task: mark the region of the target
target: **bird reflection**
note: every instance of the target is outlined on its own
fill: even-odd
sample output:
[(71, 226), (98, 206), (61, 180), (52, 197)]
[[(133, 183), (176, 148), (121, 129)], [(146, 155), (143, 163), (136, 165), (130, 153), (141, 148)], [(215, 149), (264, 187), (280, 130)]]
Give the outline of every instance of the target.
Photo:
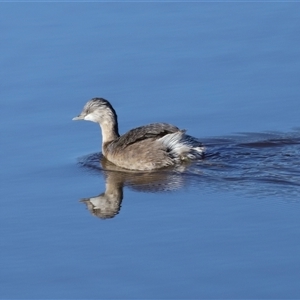
[(84, 198), (79, 201), (86, 204), (87, 208), (91, 214), (100, 218), (104, 219), (112, 218), (119, 213), (123, 196), (123, 188), (124, 184), (122, 180), (116, 173), (112, 172), (107, 172), (106, 177), (105, 192), (97, 196), (88, 198)]
[(186, 166), (182, 165), (178, 169), (174, 170), (167, 169), (156, 172), (144, 172), (128, 171), (118, 167), (111, 163), (103, 155), (95, 154), (85, 158), (80, 162), (83, 166), (93, 170), (99, 171), (105, 176), (105, 191), (97, 196), (82, 199), (79, 201), (86, 204), (87, 208), (91, 214), (102, 219), (107, 219), (115, 217), (120, 211), (123, 198), (123, 188), (126, 186), (134, 190), (141, 192), (159, 192), (176, 190), (182, 187), (184, 183), (184, 177), (180, 175), (184, 170)]

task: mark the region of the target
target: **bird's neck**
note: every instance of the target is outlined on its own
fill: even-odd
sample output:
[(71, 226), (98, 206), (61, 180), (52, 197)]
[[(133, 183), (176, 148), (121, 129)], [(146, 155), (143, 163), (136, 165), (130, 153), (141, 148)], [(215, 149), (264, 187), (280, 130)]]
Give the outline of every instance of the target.
[(113, 122), (109, 121), (111, 122), (104, 122), (100, 123), (100, 125), (102, 133), (102, 145), (104, 145), (106, 143), (116, 140), (119, 136), (118, 130), (118, 126), (117, 122)]

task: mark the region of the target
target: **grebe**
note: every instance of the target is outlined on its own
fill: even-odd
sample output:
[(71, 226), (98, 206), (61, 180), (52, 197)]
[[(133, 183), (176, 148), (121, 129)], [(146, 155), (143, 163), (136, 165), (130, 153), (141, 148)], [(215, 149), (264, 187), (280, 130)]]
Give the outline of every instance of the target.
[(88, 120), (99, 124), (102, 132), (102, 153), (108, 160), (119, 167), (132, 170), (149, 171), (179, 164), (184, 161), (203, 158), (204, 152), (204, 148), (200, 142), (195, 138), (185, 134), (185, 130), (181, 130), (175, 126), (165, 123), (155, 123), (135, 128), (120, 136), (118, 130), (118, 124), (117, 115), (111, 104), (106, 100), (102, 98), (94, 98), (87, 102), (79, 116), (73, 118), (72, 120)]

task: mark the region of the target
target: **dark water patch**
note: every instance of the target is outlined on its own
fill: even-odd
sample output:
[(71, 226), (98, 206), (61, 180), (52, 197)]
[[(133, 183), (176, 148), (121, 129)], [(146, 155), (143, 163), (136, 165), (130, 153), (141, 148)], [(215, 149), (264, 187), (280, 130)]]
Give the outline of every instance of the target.
[(199, 168), (203, 170), (204, 176), (216, 179), (220, 182), (226, 182), (230, 188), (236, 190), (240, 188), (245, 194), (249, 193), (258, 197), (271, 194), (289, 196), (289, 193), (298, 195), (300, 192), (300, 161), (299, 157), (300, 151), (300, 135), (299, 130), (291, 133), (252, 133), (233, 136), (215, 141), (211, 139), (205, 142), (208, 150), (207, 160), (203, 163), (197, 162), (195, 166), (188, 172), (193, 172)]

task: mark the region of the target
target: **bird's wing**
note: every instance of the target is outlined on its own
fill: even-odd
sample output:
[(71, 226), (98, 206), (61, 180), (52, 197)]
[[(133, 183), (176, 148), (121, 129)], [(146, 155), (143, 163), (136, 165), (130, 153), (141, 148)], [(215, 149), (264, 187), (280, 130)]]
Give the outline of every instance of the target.
[(129, 131), (123, 135), (118, 138), (117, 140), (112, 143), (114, 143), (114, 147), (122, 147), (124, 148), (131, 144), (135, 143), (135, 142), (150, 138), (158, 139), (158, 138), (162, 137), (167, 134), (174, 133), (180, 130), (179, 129), (179, 128), (170, 124), (164, 123), (154, 123), (152, 124), (147, 125), (139, 127), (138, 127)]

